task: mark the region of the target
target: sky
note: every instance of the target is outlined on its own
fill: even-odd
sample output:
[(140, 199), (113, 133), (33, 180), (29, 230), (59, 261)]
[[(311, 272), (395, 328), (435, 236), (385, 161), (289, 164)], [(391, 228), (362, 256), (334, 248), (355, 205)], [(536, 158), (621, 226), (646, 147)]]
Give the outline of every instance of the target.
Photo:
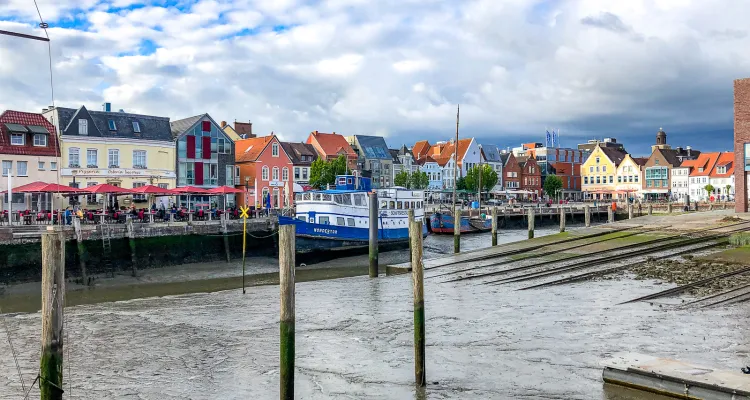
[[(304, 141), (311, 131), (385, 136), (390, 147), (411, 146), (418, 140), (447, 140), (455, 135), (457, 103), (461, 107), (459, 135), (504, 148), (530, 141), (544, 141), (545, 129), (559, 129), (563, 146), (573, 146), (592, 138), (615, 137), (634, 155), (648, 155), (660, 127), (668, 133), (668, 143), (708, 151), (731, 151), (733, 130), (733, 80), (750, 76), (750, 40), (746, 16), (750, 14), (750, 0), (444, 0), (145, 0), (37, 0), (51, 39), (54, 98), (56, 106), (97, 109), (111, 101), (113, 109), (179, 119), (207, 112), (217, 121), (253, 121), (255, 134), (277, 133), (283, 140)], [(52, 104), (47, 43), (0, 35), (0, 110), (38, 111)], [(0, 29), (40, 36), (39, 17), (31, 0), (0, 0)]]

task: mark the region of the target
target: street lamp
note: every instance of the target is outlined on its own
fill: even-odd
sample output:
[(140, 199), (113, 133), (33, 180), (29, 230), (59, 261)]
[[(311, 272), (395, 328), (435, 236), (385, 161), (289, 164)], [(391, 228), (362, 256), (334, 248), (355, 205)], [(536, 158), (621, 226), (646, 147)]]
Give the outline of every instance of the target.
[(479, 158), (478, 179), (478, 206), (479, 214), (481, 217), (481, 203), (482, 181), (482, 146), (480, 143), (478, 146), (479, 150)]

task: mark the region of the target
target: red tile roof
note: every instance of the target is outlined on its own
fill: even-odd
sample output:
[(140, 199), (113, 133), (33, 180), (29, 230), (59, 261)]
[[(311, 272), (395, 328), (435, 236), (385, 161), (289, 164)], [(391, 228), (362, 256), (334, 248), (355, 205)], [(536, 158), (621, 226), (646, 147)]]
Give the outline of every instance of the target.
[[(694, 167), (689, 176), (709, 176), (717, 161), (719, 157), (720, 153), (716, 152), (711, 153), (701, 153), (695, 161)], [(703, 168), (702, 172), (699, 170)]]
[(424, 141), (419, 141), (415, 143), (414, 147), (412, 149), (412, 153), (414, 158), (418, 160), (428, 155), (429, 149), (430, 151), (431, 146), (427, 140), (422, 140)]
[[(45, 118), (40, 114), (8, 110), (0, 114), (0, 154), (7, 154), (37, 156), (59, 156), (58, 151), (58, 144), (56, 132), (54, 126)], [(46, 147), (33, 146), (33, 134), (30, 133), (25, 136), (25, 144), (21, 146), (10, 145), (10, 135), (8, 129), (4, 124), (17, 124), (26, 126), (30, 125), (43, 126), (49, 133)]]
[(275, 136), (273, 134), (268, 136), (244, 139), (239, 140), (235, 142), (236, 162), (254, 162), (261, 155), (263, 151)]
[[(722, 178), (731, 177), (734, 173), (734, 152), (721, 152), (715, 165), (710, 174), (711, 178)], [(718, 167), (722, 166), (727, 166), (725, 173), (721, 174), (718, 173)]]
[(343, 136), (335, 133), (325, 133), (314, 131), (309, 135), (307, 143), (311, 143), (312, 139), (316, 141), (324, 153), (326, 157), (335, 155), (341, 153), (347, 154), (349, 158), (356, 158), (356, 154), (352, 148)]

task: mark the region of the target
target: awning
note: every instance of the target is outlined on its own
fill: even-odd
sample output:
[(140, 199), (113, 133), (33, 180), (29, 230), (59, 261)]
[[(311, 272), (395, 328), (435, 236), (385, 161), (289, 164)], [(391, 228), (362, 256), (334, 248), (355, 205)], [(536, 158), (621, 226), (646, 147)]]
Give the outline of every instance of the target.
[(39, 134), (49, 134), (49, 132), (46, 128), (42, 126), (32, 125), (28, 125), (27, 127), (32, 133)]
[(26, 133), (29, 131), (28, 130), (25, 126), (18, 124), (9, 123), (5, 123), (6, 129), (7, 127), (10, 132), (22, 133)]

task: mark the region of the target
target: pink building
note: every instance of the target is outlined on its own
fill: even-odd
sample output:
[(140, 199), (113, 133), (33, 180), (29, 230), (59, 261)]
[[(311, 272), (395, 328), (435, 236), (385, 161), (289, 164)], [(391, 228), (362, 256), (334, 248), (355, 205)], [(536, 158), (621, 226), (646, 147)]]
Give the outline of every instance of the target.
[(264, 206), (263, 201), (267, 194), (271, 193), (271, 204), (273, 208), (279, 208), (288, 207), (292, 205), (294, 183), (292, 178), (293, 164), (291, 159), (284, 149), (276, 136), (272, 134), (267, 136), (239, 140), (235, 142), (236, 155), (235, 164), (237, 170), (235, 174), (240, 178), (236, 188), (246, 191), (238, 197), (238, 203), (250, 206)]

